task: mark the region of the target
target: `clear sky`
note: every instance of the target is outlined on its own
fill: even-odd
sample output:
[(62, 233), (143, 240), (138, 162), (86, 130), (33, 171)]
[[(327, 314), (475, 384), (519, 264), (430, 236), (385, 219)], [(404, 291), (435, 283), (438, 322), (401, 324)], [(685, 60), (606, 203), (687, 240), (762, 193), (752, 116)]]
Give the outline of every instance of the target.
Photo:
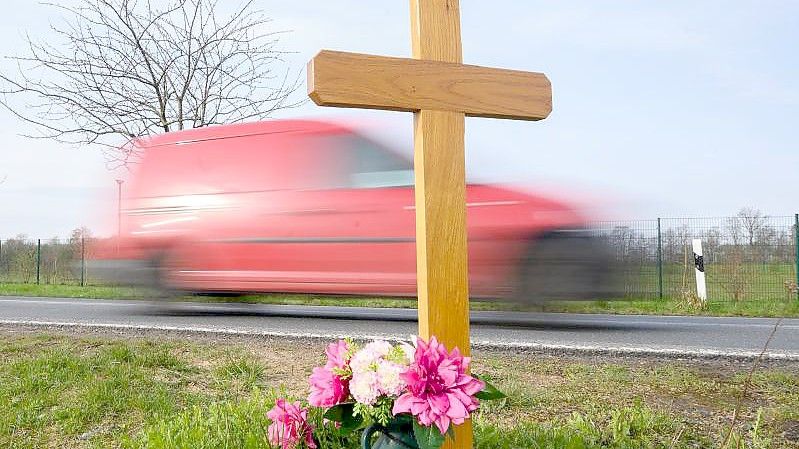
[[(606, 205), (619, 217), (696, 216), (732, 215), (742, 206), (752, 206), (774, 216), (799, 213), (799, 147), (796, 143), (799, 121), (799, 2), (791, 1), (597, 1), (461, 0), (464, 62), (474, 64), (545, 72), (553, 83), (554, 111), (548, 120), (530, 123), (485, 119), (467, 120), (467, 169), (472, 180), (523, 184)], [(28, 140), (17, 134), (31, 129), (4, 111), (0, 111), (0, 180), (7, 177), (0, 187), (0, 239), (22, 233), (35, 237), (66, 236), (69, 230), (81, 225), (94, 226), (99, 220), (90, 213), (98, 198), (114, 198), (117, 189), (113, 179), (126, 174), (107, 170), (99, 150), (64, 147), (53, 142)], [(261, 0), (256, 3), (273, 18), (272, 29), (292, 31), (282, 38), (282, 49), (296, 52), (286, 60), (298, 71), (317, 50), (325, 48), (399, 56), (410, 56), (408, 0), (307, 0), (301, 1)], [(16, 54), (26, 34), (47, 39), (49, 22), (59, 20), (56, 10), (29, 0), (5, 0), (0, 22), (0, 55)], [(282, 112), (276, 117), (319, 116), (380, 123), (388, 127), (382, 137), (387, 143), (408, 149), (411, 139), (411, 114), (319, 108), (310, 102), (297, 109)], [(0, 69), (8, 71), (9, 61), (0, 60)], [(226, 6), (238, 2), (222, 0)]]

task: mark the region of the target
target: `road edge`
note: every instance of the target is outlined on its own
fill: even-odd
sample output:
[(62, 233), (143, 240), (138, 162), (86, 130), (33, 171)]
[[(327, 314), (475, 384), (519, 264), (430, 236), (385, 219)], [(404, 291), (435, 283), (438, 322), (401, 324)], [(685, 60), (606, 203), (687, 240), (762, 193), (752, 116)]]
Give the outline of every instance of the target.
[[(752, 361), (760, 358), (761, 352), (747, 351), (692, 350), (672, 348), (640, 348), (624, 346), (606, 347), (587, 345), (570, 345), (516, 342), (498, 342), (483, 340), (472, 340), (472, 348), (479, 349), (537, 353), (556, 355), (605, 356), (652, 358), (673, 360), (682, 359), (740, 361)], [(89, 323), (28, 320), (0, 320), (0, 325), (27, 327), (45, 330), (67, 330), (71, 329), (116, 331), (121, 332), (158, 332), (167, 334), (186, 335), (260, 337), (327, 341), (337, 338), (351, 337), (355, 340), (362, 341), (381, 339), (394, 341), (409, 340), (412, 336), (407, 337), (363, 334), (354, 336), (346, 335), (338, 335), (307, 332), (283, 332), (242, 330), (229, 328), (189, 327), (158, 325), (143, 325), (108, 323)], [(763, 361), (780, 362), (799, 362), (799, 353), (773, 353), (767, 352), (763, 355)]]

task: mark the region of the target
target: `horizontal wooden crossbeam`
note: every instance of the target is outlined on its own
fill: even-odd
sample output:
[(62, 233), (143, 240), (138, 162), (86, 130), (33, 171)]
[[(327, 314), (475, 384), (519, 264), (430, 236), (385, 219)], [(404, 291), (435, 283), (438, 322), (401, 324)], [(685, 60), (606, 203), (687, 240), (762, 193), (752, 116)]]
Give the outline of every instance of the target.
[(308, 94), (317, 105), (407, 111), (431, 110), (461, 112), (469, 116), (527, 120), (538, 120), (546, 118), (552, 110), (552, 97), (550, 81), (544, 74), (418, 59), (388, 57), (323, 50), (308, 63)]

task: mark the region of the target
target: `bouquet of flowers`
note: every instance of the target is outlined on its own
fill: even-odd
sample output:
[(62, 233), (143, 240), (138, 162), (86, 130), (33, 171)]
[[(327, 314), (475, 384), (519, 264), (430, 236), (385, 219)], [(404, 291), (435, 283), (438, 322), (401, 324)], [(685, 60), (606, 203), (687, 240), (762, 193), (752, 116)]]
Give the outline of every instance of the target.
[[(479, 401), (504, 398), (504, 394), (488, 383), (467, 372), (471, 358), (462, 356), (457, 348), (449, 351), (433, 336), (428, 343), (416, 338), (413, 345), (402, 343), (394, 345), (385, 341), (375, 341), (361, 346), (349, 340), (342, 340), (330, 344), (326, 349), (327, 361), (324, 366), (314, 368), (309, 380), (310, 392), (308, 399), (310, 406), (324, 409), (325, 422), (336, 427), (341, 435), (360, 430), (364, 431), (364, 443), (368, 446), (373, 433), (380, 433), (380, 437), (403, 442), (401, 447), (417, 447), (421, 449), (438, 449), (452, 432), (452, 425), (462, 424), (479, 406)], [(282, 449), (293, 449), (303, 444), (312, 449), (317, 447), (313, 437), (313, 430), (307, 420), (307, 412), (298, 401), (292, 404), (281, 399), (267, 415), (272, 421), (267, 433), (270, 443)]]

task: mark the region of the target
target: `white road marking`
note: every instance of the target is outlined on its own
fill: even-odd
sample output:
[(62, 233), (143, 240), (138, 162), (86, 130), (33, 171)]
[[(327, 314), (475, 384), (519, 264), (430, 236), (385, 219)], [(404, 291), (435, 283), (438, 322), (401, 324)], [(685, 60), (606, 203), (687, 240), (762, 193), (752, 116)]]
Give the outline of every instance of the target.
[[(338, 335), (327, 333), (246, 330), (223, 327), (176, 326), (108, 323), (90, 323), (29, 320), (0, 320), (0, 324), (51, 327), (66, 327), (90, 329), (114, 329), (170, 331), (218, 334), (319, 339), (330, 339), (350, 337), (367, 340), (384, 339), (405, 341), (409, 339), (395, 334), (374, 335), (361, 333), (344, 335)], [(566, 351), (630, 355), (641, 355), (707, 358), (733, 358), (754, 359), (760, 355), (760, 351), (728, 351), (697, 349), (616, 346), (604, 346), (493, 341), (489, 340), (472, 340), (473, 346), (480, 347), (506, 349), (521, 349), (551, 351)], [(799, 361), (799, 353), (785, 352), (767, 352), (763, 359), (790, 361)]]
[[(0, 324), (17, 325), (64, 327), (69, 327), (93, 329), (118, 329), (172, 331), (240, 335), (265, 336), (300, 338), (324, 339), (352, 337), (352, 335), (337, 335), (329, 333), (297, 332), (281, 332), (237, 329), (233, 328), (223, 327), (181, 326), (157, 325), (112, 323), (87, 323), (64, 321), (14, 320), (6, 320), (0, 319)], [(401, 339), (391, 334), (379, 335), (359, 334), (355, 337), (369, 340), (378, 339)]]

